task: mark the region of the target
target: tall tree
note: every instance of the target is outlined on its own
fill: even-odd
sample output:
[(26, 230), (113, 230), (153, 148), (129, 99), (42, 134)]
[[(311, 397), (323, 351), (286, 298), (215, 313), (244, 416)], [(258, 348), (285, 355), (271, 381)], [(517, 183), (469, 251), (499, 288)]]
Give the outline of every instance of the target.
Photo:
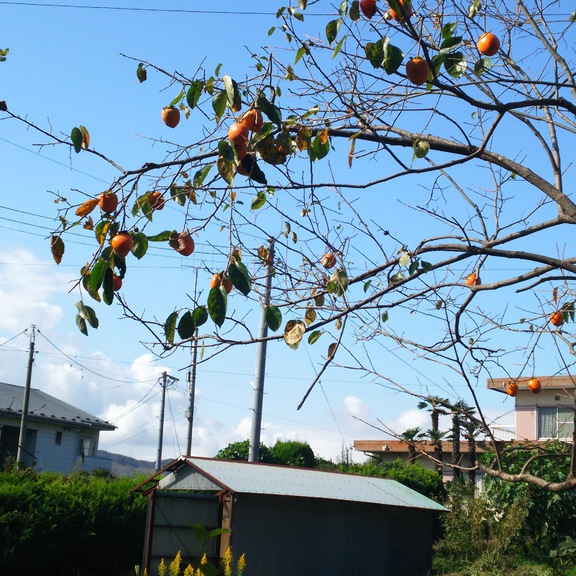
[[(256, 312), (268, 271), (275, 275), (274, 296), (265, 313), (268, 327), (292, 349), (322, 341), (317, 378), (303, 394), (301, 405), (332, 363), (381, 377), (408, 394), (403, 382), (390, 379), (385, 362), (371, 352), (370, 341), (389, 341), (419, 362), (432, 362), (466, 390), (483, 434), (492, 435), (476, 393), (476, 385), (495, 373), (518, 377), (538, 370), (536, 349), (546, 346), (552, 365), (571, 375), (574, 365), (573, 330), (575, 257), (562, 244), (576, 222), (576, 207), (570, 188), (576, 166), (571, 162), (576, 108), (573, 16), (562, 2), (543, 3), (444, 0), (435, 4), (377, 0), (374, 12), (361, 11), (358, 1), (343, 1), (318, 32), (318, 19), (307, 17), (318, 4), (300, 0), (297, 6), (279, 8), (269, 35), (285, 48), (254, 51), (252, 74), (224, 75), (198, 66), (190, 77), (140, 60), (134, 67), (141, 84), (151, 72), (164, 77), (174, 99), (164, 115), (167, 125), (180, 129), (187, 117), (203, 126), (183, 145), (174, 145), (166, 156), (156, 157), (129, 170), (91, 146), (88, 129), (77, 125), (66, 138), (47, 127), (35, 126), (15, 102), (2, 105), (2, 113), (77, 153), (97, 155), (119, 171), (104, 193), (117, 209), (96, 211), (99, 190), (58, 198), (60, 226), (50, 240), (55, 261), (62, 261), (67, 236), (77, 225), (94, 230), (94, 250), (78, 277), (78, 325), (83, 334), (99, 325), (94, 301), (121, 302), (125, 316), (145, 325), (159, 354), (200, 339), (205, 363), (226, 348), (257, 342), (255, 317), (228, 303), (246, 296)], [(143, 316), (114, 292), (115, 277), (122, 279), (129, 295), (133, 258), (145, 258), (150, 243), (159, 243), (190, 256), (196, 241), (227, 233), (227, 263), (203, 301), (184, 299), (163, 321)], [(484, 472), (508, 480), (532, 482), (552, 491), (576, 487), (574, 474), (552, 483), (525, 472), (513, 475), (498, 456), (492, 466), (478, 465)], [(170, 229), (159, 228), (154, 217), (167, 201), (175, 211)]]

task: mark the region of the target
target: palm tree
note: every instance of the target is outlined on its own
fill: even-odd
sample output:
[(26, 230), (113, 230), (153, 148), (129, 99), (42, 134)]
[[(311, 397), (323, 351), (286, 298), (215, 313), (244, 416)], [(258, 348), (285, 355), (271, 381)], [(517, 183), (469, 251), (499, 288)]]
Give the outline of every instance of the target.
[(432, 428), (427, 433), (434, 446), (434, 457), (437, 463), (436, 468), (439, 474), (443, 475), (443, 458), (442, 439), (445, 434), (439, 430), (439, 416), (448, 414), (444, 407), (450, 404), (447, 399), (446, 399), (435, 396), (431, 396), (418, 403), (418, 409), (426, 409), (430, 410)]
[(467, 421), (463, 423), (464, 432), (463, 435), (467, 442), (468, 448), (468, 455), (469, 465), (468, 478), (471, 485), (475, 487), (476, 475), (475, 467), (477, 462), (476, 447), (476, 437), (479, 433), (479, 429), (474, 420), (471, 421)]
[(408, 460), (409, 464), (413, 464), (416, 459), (416, 453), (415, 442), (422, 438), (422, 433), (420, 427), (413, 427), (415, 428), (410, 428), (401, 434), (400, 439), (408, 444), (408, 449), (409, 453)]
[[(474, 416), (475, 410), (463, 401), (460, 400), (453, 405), (451, 438), (452, 442), (452, 461), (455, 478), (460, 478), (461, 472), (459, 467), (461, 459), (460, 442), (462, 428), (466, 429), (467, 425), (473, 425), (477, 429), (477, 420)], [(470, 433), (464, 436), (468, 442), (468, 449), (469, 459), (471, 455), (475, 466), (476, 460), (476, 456), (475, 433)]]

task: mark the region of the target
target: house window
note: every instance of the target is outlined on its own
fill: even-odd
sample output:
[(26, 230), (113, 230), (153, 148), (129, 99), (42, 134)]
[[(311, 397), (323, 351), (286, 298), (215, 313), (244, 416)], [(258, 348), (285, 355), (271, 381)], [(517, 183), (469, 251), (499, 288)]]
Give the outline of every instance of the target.
[(571, 438), (574, 430), (574, 408), (562, 406), (556, 407), (540, 407), (538, 411), (538, 422), (539, 438), (552, 438), (567, 439)]
[(55, 437), (55, 444), (57, 445), (61, 445), (62, 443), (62, 431), (57, 431)]

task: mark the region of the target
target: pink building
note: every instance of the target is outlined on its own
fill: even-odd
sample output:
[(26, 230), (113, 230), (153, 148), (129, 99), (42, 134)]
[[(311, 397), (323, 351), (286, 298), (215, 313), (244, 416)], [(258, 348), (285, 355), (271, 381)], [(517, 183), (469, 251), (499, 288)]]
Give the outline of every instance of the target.
[[(541, 388), (540, 392), (534, 394), (528, 387), (529, 377), (515, 380), (518, 387), (518, 391), (515, 397), (515, 425), (512, 438), (502, 438), (500, 439), (531, 440), (544, 440), (549, 439), (572, 440), (574, 429), (574, 415), (576, 380), (569, 376), (543, 376), (537, 377), (540, 382)], [(487, 388), (506, 394), (510, 379), (499, 378), (488, 380)]]
[[(529, 386), (530, 377), (513, 380), (506, 378), (488, 379), (487, 388), (506, 394), (510, 383), (515, 382), (517, 389), (515, 397), (515, 426), (494, 426), (491, 430), (499, 446), (508, 441), (541, 441), (551, 439), (572, 441), (574, 430), (575, 400), (576, 380), (569, 376), (543, 376), (537, 378), (540, 385), (540, 392), (532, 392)], [(409, 458), (409, 446), (406, 441), (395, 439), (384, 439), (380, 440), (354, 440), (354, 449), (383, 462), (390, 462), (399, 458), (407, 462)], [(416, 461), (433, 470), (437, 465), (429, 457), (434, 455), (434, 445), (429, 439), (414, 442)], [(442, 441), (443, 461), (443, 478), (447, 481), (453, 477), (450, 465), (452, 446), (450, 442)], [(460, 465), (465, 468), (469, 466), (466, 441), (462, 437)], [(476, 451), (479, 456), (487, 449), (488, 442), (482, 437), (476, 441)]]

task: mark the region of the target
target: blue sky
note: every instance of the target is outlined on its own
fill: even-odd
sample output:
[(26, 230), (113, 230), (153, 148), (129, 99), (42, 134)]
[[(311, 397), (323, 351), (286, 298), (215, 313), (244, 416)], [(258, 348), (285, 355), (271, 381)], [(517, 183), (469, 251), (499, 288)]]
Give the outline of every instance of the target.
[[(32, 385), (113, 422), (119, 430), (102, 435), (101, 448), (149, 460), (155, 460), (160, 396), (159, 375), (163, 370), (180, 379), (169, 393), (164, 456), (177, 456), (186, 444), (187, 387), (184, 368), (189, 362), (189, 351), (183, 350), (157, 360), (143, 344), (149, 336), (141, 325), (122, 319), (119, 307), (96, 307), (102, 325), (86, 339), (75, 327), (77, 293), (68, 293), (91, 252), (90, 237), (81, 231), (69, 238), (63, 263), (57, 268), (50, 257), (48, 237), (58, 215), (54, 192), (65, 196), (75, 189), (92, 196), (104, 190), (116, 173), (112, 166), (87, 154), (70, 155), (58, 146), (36, 146), (48, 141), (16, 121), (0, 121), (0, 380), (23, 385), (26, 372), (28, 335), (21, 333), (33, 324), (40, 330)], [(151, 139), (167, 139), (181, 144), (199, 137), (202, 124), (193, 116), (172, 132), (161, 123), (160, 110), (172, 100), (178, 90), (166, 87), (165, 79), (149, 70), (149, 80), (140, 86), (135, 75), (137, 60), (149, 61), (166, 70), (190, 74), (201, 64), (210, 71), (222, 62), (222, 70), (238, 78), (250, 73), (250, 51), (282, 40), (268, 37), (268, 29), (275, 24), (276, 4), (268, 0), (252, 1), (249, 13), (240, 13), (238, 2), (220, 1), (215, 9), (192, 10), (189, 2), (172, 2), (168, 11), (152, 0), (137, 3), (139, 10), (126, 9), (130, 3), (78, 2), (65, 8), (37, 3), (0, 2), (0, 48), (10, 48), (8, 60), (0, 65), (0, 95), (11, 111), (53, 132), (67, 134), (79, 123), (89, 128), (93, 147), (129, 169), (163, 157), (162, 145)], [(417, 401), (354, 372), (331, 367), (300, 412), (295, 409), (322, 362), (318, 351), (304, 346), (294, 353), (281, 342), (269, 346), (262, 438), (269, 446), (278, 438), (307, 440), (318, 455), (334, 459), (356, 439), (382, 436), (357, 418), (375, 423), (378, 419), (399, 433), (412, 426), (428, 427), (427, 414), (415, 409)], [(199, 367), (193, 453), (210, 457), (229, 443), (249, 437), (256, 350), (244, 348), (221, 355)], [(223, 266), (226, 237), (202, 238), (193, 257), (186, 259), (165, 248), (155, 247), (143, 261), (133, 264), (124, 293), (136, 309), (164, 319), (194, 286), (196, 266), (217, 270)], [(416, 392), (449, 390), (445, 373), (426, 364), (414, 364), (398, 350), (391, 350), (380, 344), (373, 350), (388, 372)], [(510, 405), (500, 394), (483, 394), (489, 404), (489, 416), (504, 415), (502, 422), (511, 424)], [(368, 190), (364, 199), (393, 221), (397, 213), (384, 196)], [(168, 205), (161, 217), (168, 223), (176, 210)], [(254, 310), (248, 319), (255, 332), (260, 318)], [(322, 29), (327, 17), (308, 17)], [(207, 284), (210, 276), (204, 269), (197, 282)], [(238, 295), (233, 303), (241, 311), (244, 305)], [(98, 9), (82, 8), (98, 4)]]

